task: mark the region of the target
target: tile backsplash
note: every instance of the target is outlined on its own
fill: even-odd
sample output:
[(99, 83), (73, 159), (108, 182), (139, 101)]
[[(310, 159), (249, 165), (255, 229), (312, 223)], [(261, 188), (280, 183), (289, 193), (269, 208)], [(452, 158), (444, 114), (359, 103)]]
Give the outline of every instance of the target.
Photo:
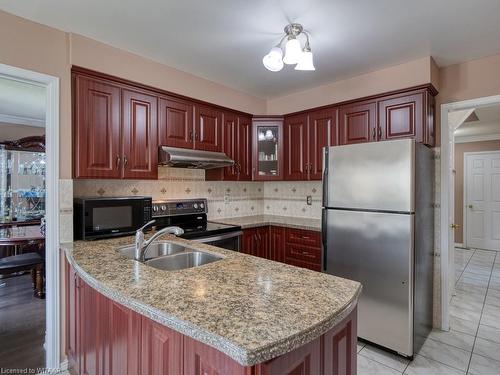
[[(321, 212), (321, 182), (246, 182), (224, 181), (205, 181), (205, 174), (203, 170), (171, 168), (161, 167), (159, 171), (159, 177), (157, 181), (137, 180), (73, 180), (74, 196), (118, 196), (139, 195), (152, 196), (154, 200), (192, 198), (208, 198), (209, 219), (265, 214), (316, 218), (320, 218)], [(312, 197), (312, 205), (307, 205), (306, 200), (307, 195)]]

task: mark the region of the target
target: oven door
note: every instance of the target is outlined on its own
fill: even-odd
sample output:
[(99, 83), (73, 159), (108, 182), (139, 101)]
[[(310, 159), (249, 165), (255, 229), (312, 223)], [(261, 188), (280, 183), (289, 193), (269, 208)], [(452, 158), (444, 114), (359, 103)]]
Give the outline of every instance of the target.
[(132, 233), (149, 221), (151, 216), (150, 208), (150, 204), (147, 199), (105, 199), (101, 200), (90, 200), (85, 202), (84, 216), (85, 234), (85, 239), (90, 239), (103, 238)]
[(190, 239), (193, 241), (203, 243), (222, 248), (235, 251), (240, 251), (240, 247), (241, 237), (243, 233), (242, 231), (235, 231), (237, 232), (232, 232), (219, 235)]

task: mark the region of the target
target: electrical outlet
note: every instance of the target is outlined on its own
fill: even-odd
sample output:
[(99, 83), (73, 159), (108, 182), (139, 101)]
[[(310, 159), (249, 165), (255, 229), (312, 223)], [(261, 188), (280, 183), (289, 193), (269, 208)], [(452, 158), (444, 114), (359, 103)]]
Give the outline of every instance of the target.
[(224, 197), (224, 202), (227, 206), (230, 202), (230, 194), (229, 192), (225, 192)]
[(305, 197), (307, 198), (306, 199), (307, 205), (312, 205), (312, 197), (313, 196), (309, 195)]

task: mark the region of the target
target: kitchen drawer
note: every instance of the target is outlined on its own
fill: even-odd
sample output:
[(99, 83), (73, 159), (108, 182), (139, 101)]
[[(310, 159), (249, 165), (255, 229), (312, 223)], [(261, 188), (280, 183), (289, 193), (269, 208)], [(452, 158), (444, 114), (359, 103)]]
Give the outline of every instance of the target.
[(321, 248), (321, 236), (320, 232), (305, 230), (287, 228), (286, 239), (286, 243), (291, 244), (298, 244), (307, 246), (312, 247)]
[(306, 246), (287, 243), (285, 247), (285, 255), (286, 259), (294, 259), (308, 262), (316, 264), (321, 264), (321, 249), (317, 248), (306, 247)]
[(314, 271), (321, 272), (321, 265), (304, 261), (299, 260), (292, 258), (288, 258), (288, 256), (285, 260), (285, 263), (291, 265), (303, 268), (309, 269)]

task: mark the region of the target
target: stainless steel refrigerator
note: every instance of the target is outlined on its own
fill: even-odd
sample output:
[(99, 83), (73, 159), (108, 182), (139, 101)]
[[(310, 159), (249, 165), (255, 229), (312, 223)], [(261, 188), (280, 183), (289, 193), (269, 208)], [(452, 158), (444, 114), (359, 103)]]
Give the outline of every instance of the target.
[(412, 140), (396, 140), (324, 148), (322, 231), (324, 272), (361, 282), (363, 287), (358, 307), (358, 337), (387, 348), (409, 357), (417, 353), (431, 329), (432, 323), (432, 294), (434, 227), (433, 203), (434, 165), (432, 151), (427, 147)]

